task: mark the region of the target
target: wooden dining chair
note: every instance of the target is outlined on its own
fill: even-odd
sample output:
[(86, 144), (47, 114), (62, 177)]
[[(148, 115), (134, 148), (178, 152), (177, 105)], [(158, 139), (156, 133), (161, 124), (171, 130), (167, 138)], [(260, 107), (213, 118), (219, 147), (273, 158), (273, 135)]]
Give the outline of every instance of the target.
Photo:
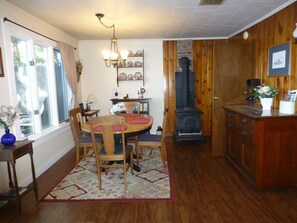
[[(105, 116), (93, 117), (89, 119), (91, 134), (95, 150), (95, 154), (97, 167), (98, 177), (98, 187), (101, 191), (102, 187), (101, 173), (104, 169), (107, 175), (107, 168), (122, 168), (124, 175), (124, 188), (127, 189), (127, 171), (129, 167), (130, 167), (132, 176), (133, 174), (133, 149), (131, 145), (126, 145), (124, 132), (125, 128), (124, 124), (125, 122), (125, 118), (120, 116), (109, 115)], [(102, 134), (103, 142), (101, 146), (98, 145), (95, 140), (99, 130)], [(130, 165), (127, 162), (127, 158), (129, 158)]]
[[(76, 169), (78, 166), (78, 164), (81, 158), (85, 159), (87, 154), (91, 150), (93, 150), (93, 142), (91, 136), (87, 136), (82, 133), (81, 128), (82, 119), (81, 110), (80, 108), (75, 108), (69, 111), (69, 119), (71, 130), (75, 145), (76, 149)], [(102, 143), (102, 138), (97, 136), (96, 141), (99, 145)], [(81, 149), (83, 149), (82, 155), (81, 157)]]
[(167, 157), (165, 141), (166, 130), (167, 122), (167, 118), (168, 110), (169, 109), (165, 108), (163, 116), (162, 131), (161, 135), (153, 134), (147, 134), (145, 133), (140, 135), (136, 144), (137, 164), (139, 167), (139, 158), (142, 158), (143, 154), (143, 147), (150, 147), (151, 149), (156, 148), (160, 149), (162, 162), (164, 167), (166, 167)]
[[(127, 101), (122, 103), (124, 104), (124, 105), (126, 109), (126, 114), (139, 114), (140, 110), (140, 104), (139, 102)], [(133, 144), (135, 149), (136, 157), (138, 156), (138, 152), (136, 148), (137, 145), (136, 144), (138, 140), (138, 136), (130, 136), (132, 137), (127, 137), (127, 143), (129, 144)]]

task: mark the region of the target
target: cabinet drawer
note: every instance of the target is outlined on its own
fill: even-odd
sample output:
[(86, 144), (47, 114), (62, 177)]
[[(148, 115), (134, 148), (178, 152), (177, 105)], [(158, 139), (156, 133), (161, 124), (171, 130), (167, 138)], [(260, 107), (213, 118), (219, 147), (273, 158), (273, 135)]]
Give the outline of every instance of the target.
[(256, 122), (252, 119), (246, 116), (240, 115), (236, 115), (236, 124), (241, 127), (246, 129), (253, 130), (255, 123)]
[(255, 136), (254, 138), (255, 129), (254, 131), (255, 125), (255, 121), (252, 119), (246, 116), (240, 115), (236, 115), (236, 122), (238, 129), (238, 134), (240, 134), (242, 138), (242, 140), (246, 142), (247, 143), (253, 144), (255, 141)]

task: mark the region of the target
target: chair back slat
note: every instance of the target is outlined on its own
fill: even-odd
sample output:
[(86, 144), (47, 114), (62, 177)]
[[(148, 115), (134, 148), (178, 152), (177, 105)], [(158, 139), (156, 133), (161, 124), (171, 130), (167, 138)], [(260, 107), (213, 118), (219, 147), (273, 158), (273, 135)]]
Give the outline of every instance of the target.
[[(92, 140), (94, 145), (95, 153), (98, 175), (98, 187), (100, 191), (102, 188), (101, 171), (105, 170), (105, 171), (109, 168), (122, 168), (124, 173), (123, 172), (124, 178), (124, 188), (127, 189), (127, 175), (126, 171), (129, 166), (131, 169), (131, 174), (133, 174), (133, 151), (131, 146), (127, 146), (127, 151), (126, 146), (124, 132), (124, 128), (125, 118), (121, 116), (106, 115), (108, 116), (90, 117), (89, 121), (91, 132)], [(103, 142), (99, 149), (98, 146), (95, 142), (96, 138), (96, 134), (101, 134), (103, 138)], [(122, 140), (122, 148), (117, 145), (116, 146), (115, 137), (116, 134), (121, 136)], [(121, 131), (114, 132), (113, 125), (121, 125)], [(114, 165), (110, 165), (109, 161), (122, 161)], [(129, 156), (130, 158), (130, 163), (128, 167), (126, 161)], [(95, 131), (100, 131), (100, 133), (94, 131), (97, 126), (101, 128)], [(104, 148), (104, 154), (102, 151)]]
[(76, 142), (82, 137), (81, 128), (82, 118), (81, 113), (81, 109), (79, 108), (75, 108), (69, 111), (69, 120), (72, 133), (75, 142)]
[(167, 122), (168, 112), (168, 108), (165, 107), (163, 115), (162, 129), (161, 138), (161, 146), (165, 146), (165, 140), (167, 128)]
[[(108, 116), (91, 117), (89, 121), (91, 129), (91, 132), (93, 140), (95, 140), (95, 136), (96, 134), (94, 130), (94, 128), (98, 127), (102, 128), (102, 130), (103, 144), (106, 155), (111, 155), (109, 156), (115, 155), (115, 134), (121, 134), (123, 149), (123, 156), (125, 153), (125, 145), (124, 128), (124, 124), (125, 120), (124, 117), (111, 115), (106, 115)], [(113, 125), (121, 125), (122, 130), (115, 133), (113, 130)], [(98, 151), (99, 153), (99, 148)]]

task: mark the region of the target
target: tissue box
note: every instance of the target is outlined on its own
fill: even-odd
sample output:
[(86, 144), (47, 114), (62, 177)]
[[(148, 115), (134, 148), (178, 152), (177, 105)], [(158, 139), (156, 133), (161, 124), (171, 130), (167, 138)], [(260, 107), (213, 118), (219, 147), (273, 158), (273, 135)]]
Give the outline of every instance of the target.
[(291, 101), (288, 101), (280, 100), (279, 113), (288, 114), (294, 114), (295, 112), (295, 102)]

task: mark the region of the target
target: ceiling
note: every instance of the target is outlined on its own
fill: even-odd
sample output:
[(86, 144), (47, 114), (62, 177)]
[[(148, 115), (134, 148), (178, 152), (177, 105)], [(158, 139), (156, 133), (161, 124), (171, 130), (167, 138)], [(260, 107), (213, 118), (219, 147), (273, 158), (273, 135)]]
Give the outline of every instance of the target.
[(20, 8), (34, 16), (48, 23), (73, 36), (79, 40), (88, 40), (109, 39), (112, 35), (112, 30), (108, 30), (101, 25), (95, 14), (100, 12), (106, 16), (101, 20), (108, 25), (115, 24), (117, 38), (126, 39), (200, 39), (227, 38), (253, 25), (297, 0), (224, 0), (221, 5), (199, 5), (200, 0), (92, 0), (5, 0), (8, 2)]

